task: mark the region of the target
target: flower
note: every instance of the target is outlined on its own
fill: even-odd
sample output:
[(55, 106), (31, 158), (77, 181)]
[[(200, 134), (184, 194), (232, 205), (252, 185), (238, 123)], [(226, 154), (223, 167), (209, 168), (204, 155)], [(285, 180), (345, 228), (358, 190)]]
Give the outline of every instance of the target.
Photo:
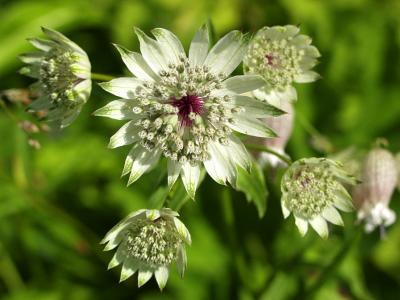
[(150, 280), (153, 274), (154, 274), (159, 287), (161, 290), (165, 287), (169, 274), (169, 267), (172, 263), (176, 262), (179, 273), (183, 277), (186, 267), (187, 259), (186, 257), (185, 244), (191, 245), (191, 240), (190, 233), (182, 222), (177, 218), (180, 214), (170, 209), (164, 208), (160, 210), (148, 210), (144, 209), (133, 212), (110, 230), (101, 242), (103, 244), (107, 243), (104, 250), (108, 251), (118, 247), (116, 252), (109, 264), (108, 268), (110, 269), (122, 264), (122, 268), (120, 281), (124, 281), (138, 271), (138, 286), (140, 287)]
[(300, 83), (306, 83), (315, 81), (320, 77), (317, 73), (311, 70), (317, 63), (317, 59), (321, 55), (316, 47), (311, 45), (311, 38), (305, 35), (298, 33), (300, 29), (296, 26), (291, 25), (281, 26), (265, 27), (259, 30), (251, 42), (243, 62), (245, 74), (258, 74), (264, 77), (266, 85), (253, 93), (257, 98), (271, 101), (284, 100), (288, 101), (297, 99), (297, 94), (292, 85), (293, 82)]
[(399, 175), (398, 178), (398, 180), (397, 187), (400, 192), (400, 152), (398, 153), (397, 153), (395, 157), (396, 161), (397, 170)]
[(365, 232), (371, 232), (377, 227), (389, 226), (395, 222), (396, 217), (395, 212), (389, 208), (389, 204), (397, 183), (398, 177), (398, 172), (395, 158), (388, 150), (378, 147), (376, 147), (369, 152), (366, 157), (362, 167), (362, 183), (353, 190), (354, 201), (358, 211), (358, 220), (365, 222)]
[(352, 211), (353, 207), (351, 197), (341, 183), (355, 184), (356, 180), (344, 171), (340, 163), (324, 158), (307, 158), (296, 161), (288, 168), (283, 177), (281, 183), (281, 187), (282, 195), (281, 204), (284, 217), (287, 218), (292, 211), (295, 218), (295, 222), (301, 234), (304, 236), (307, 231), (309, 223), (320, 236), (324, 238), (328, 237), (328, 232), (327, 221), (337, 225), (343, 225), (342, 219), (337, 209), (347, 212)]
[[(282, 101), (280, 105), (276, 107), (281, 109), (287, 113), (280, 116), (274, 117), (268, 117), (262, 120), (268, 126), (277, 133), (277, 137), (272, 139), (258, 138), (253, 137), (249, 140), (255, 143), (269, 148), (280, 154), (287, 156), (285, 152), (285, 148), (288, 141), (291, 135), (293, 127), (294, 116), (295, 112), (293, 108), (293, 104), (288, 101)], [(271, 154), (263, 152), (257, 152), (256, 155), (260, 164), (265, 165), (267, 164), (273, 167), (277, 167), (281, 165), (286, 165), (282, 160)]]
[(85, 104), (89, 97), (91, 92), (91, 66), (87, 54), (76, 44), (60, 33), (56, 31), (46, 28), (42, 28), (43, 33), (50, 39), (44, 39), (34, 38), (28, 39), (31, 44), (40, 50), (39, 52), (25, 53), (20, 56), (21, 60), (29, 65), (22, 68), (20, 72), (25, 75), (38, 79), (37, 83), (33, 84), (33, 89), (39, 93), (39, 97), (28, 107), (33, 111), (39, 111), (44, 110), (48, 111), (47, 120), (54, 123), (58, 127), (63, 128), (71, 124), (79, 114), (83, 105)]
[(232, 31), (226, 35), (209, 51), (208, 27), (202, 26), (192, 40), (187, 58), (180, 41), (174, 34), (167, 30), (159, 28), (152, 30), (156, 40), (149, 37), (140, 30), (136, 29), (142, 55), (129, 51), (122, 47), (116, 46), (128, 68), (136, 77), (117, 78), (101, 85), (106, 91), (122, 98), (109, 103), (104, 107), (96, 111), (95, 115), (122, 120), (129, 120), (110, 140), (109, 148), (134, 144), (126, 160), (123, 175), (130, 173), (128, 185), (134, 182), (145, 172), (157, 163), (161, 156), (168, 159), (168, 183), (171, 187), (180, 175), (189, 195), (193, 198), (199, 182), (200, 171), (203, 163), (207, 172), (217, 183), (235, 185), (238, 165), (248, 170), (252, 162), (243, 144), (233, 133), (234, 131), (260, 137), (274, 137), (274, 132), (258, 119), (271, 115), (280, 115), (282, 111), (268, 104), (240, 94), (262, 86), (265, 81), (258, 75), (241, 75), (227, 78), (240, 63), (247, 46), (247, 38), (237, 31)]

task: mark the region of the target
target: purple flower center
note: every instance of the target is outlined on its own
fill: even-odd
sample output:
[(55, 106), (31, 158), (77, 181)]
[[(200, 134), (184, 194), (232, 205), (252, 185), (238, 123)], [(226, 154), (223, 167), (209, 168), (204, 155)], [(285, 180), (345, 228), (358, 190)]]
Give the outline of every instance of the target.
[(277, 63), (275, 57), (271, 54), (266, 54), (265, 56), (266, 62), (269, 66), (276, 67)]
[(204, 109), (204, 103), (202, 98), (196, 95), (187, 95), (179, 99), (173, 98), (171, 104), (179, 109), (178, 115), (182, 126), (186, 126), (188, 127), (192, 126), (194, 116), (203, 113)]

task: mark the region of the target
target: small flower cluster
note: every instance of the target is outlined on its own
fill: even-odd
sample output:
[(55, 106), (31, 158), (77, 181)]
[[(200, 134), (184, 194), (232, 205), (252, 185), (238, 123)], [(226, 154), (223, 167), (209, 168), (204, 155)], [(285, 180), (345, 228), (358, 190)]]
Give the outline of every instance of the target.
[(296, 224), (301, 234), (304, 235), (307, 231), (309, 223), (321, 237), (326, 238), (328, 235), (327, 221), (337, 225), (343, 225), (342, 219), (337, 210), (338, 209), (348, 212), (353, 210), (351, 197), (342, 184), (356, 184), (356, 179), (344, 171), (339, 163), (325, 158), (309, 158), (307, 159), (301, 159), (295, 162), (288, 168), (283, 177), (281, 183), (282, 199), (281, 201), (283, 214), (286, 219), (292, 212), (295, 218)]

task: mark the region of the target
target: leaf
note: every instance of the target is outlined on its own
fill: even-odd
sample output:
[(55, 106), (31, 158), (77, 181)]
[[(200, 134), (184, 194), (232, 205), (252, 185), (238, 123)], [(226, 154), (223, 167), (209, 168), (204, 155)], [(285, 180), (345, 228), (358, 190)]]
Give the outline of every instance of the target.
[(268, 191), (266, 186), (264, 177), (263, 173), (258, 164), (254, 163), (249, 174), (245, 169), (239, 167), (238, 172), (236, 185), (236, 189), (244, 193), (248, 201), (254, 203), (258, 211), (259, 217), (261, 218), (265, 215), (267, 204)]

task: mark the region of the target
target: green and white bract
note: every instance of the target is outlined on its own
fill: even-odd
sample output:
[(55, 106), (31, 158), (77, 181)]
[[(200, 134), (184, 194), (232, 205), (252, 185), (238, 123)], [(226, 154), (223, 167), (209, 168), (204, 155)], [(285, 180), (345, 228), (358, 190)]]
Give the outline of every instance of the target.
[(305, 35), (299, 34), (299, 27), (291, 25), (282, 26), (266, 27), (259, 30), (251, 42), (243, 62), (245, 74), (259, 74), (265, 79), (266, 85), (262, 88), (254, 91), (254, 96), (260, 99), (269, 101), (271, 103), (278, 103), (282, 100), (289, 101), (297, 99), (297, 94), (295, 89), (292, 85), (293, 82), (302, 83), (312, 82), (318, 79), (319, 75), (315, 72), (310, 70), (317, 64), (317, 59), (320, 55), (318, 49), (311, 45), (311, 38)]
[(337, 225), (343, 225), (342, 219), (337, 209), (348, 212), (353, 210), (352, 200), (350, 195), (343, 186), (342, 183), (351, 184), (355, 184), (356, 180), (344, 171), (339, 163), (325, 158), (309, 158), (296, 161), (288, 168), (283, 177), (281, 183), (281, 187), (282, 195), (281, 204), (284, 217), (287, 218), (292, 212), (295, 218), (295, 222), (302, 236), (308, 231), (308, 222), (322, 238), (326, 238), (328, 235), (327, 221)]
[(180, 175), (189, 195), (193, 198), (199, 182), (200, 170), (203, 164), (212, 178), (220, 184), (236, 184), (237, 165), (248, 170), (251, 164), (251, 160), (243, 144), (232, 132), (236, 131), (245, 134), (261, 137), (275, 137), (274, 132), (258, 119), (271, 115), (281, 115), (282, 111), (268, 104), (240, 94), (251, 91), (264, 85), (264, 81), (259, 75), (241, 75), (227, 78), (241, 62), (247, 47), (247, 38), (238, 31), (232, 31), (226, 35), (209, 51), (208, 27), (204, 26), (198, 30), (191, 43), (188, 58), (177, 36), (169, 31), (159, 28), (152, 30), (154, 40), (138, 29), (135, 30), (140, 42), (141, 55), (116, 45), (124, 62), (135, 77), (118, 78), (100, 85), (107, 91), (121, 98), (110, 103), (94, 113), (99, 116), (128, 121), (110, 140), (109, 148), (134, 144), (126, 160), (123, 175), (130, 173), (128, 184), (132, 183), (159, 161), (161, 155), (168, 159), (168, 182), (171, 187)]
[(91, 92), (91, 66), (87, 54), (76, 44), (60, 33), (51, 29), (43, 28), (42, 30), (49, 39), (42, 39), (36, 38), (28, 39), (40, 52), (25, 53), (20, 56), (21, 60), (29, 65), (22, 68), (20, 72), (25, 75), (38, 79), (37, 83), (32, 86), (34, 90), (38, 92), (39, 98), (32, 103), (29, 108), (34, 111), (44, 110), (48, 112), (46, 119), (55, 124), (55, 126), (63, 128), (71, 124), (79, 114), (83, 105), (85, 104), (89, 97)]
[(153, 274), (154, 274), (160, 290), (164, 288), (168, 279), (169, 271), (169, 267), (172, 263), (176, 262), (179, 273), (183, 277), (186, 267), (187, 260), (186, 255), (185, 244), (190, 245), (191, 241), (190, 233), (182, 222), (177, 218), (180, 214), (170, 209), (164, 208), (160, 210), (147, 210), (143, 209), (132, 213), (109, 231), (101, 243), (107, 243), (104, 250), (108, 251), (118, 247), (117, 251), (109, 264), (109, 269), (122, 264), (122, 268), (120, 281), (124, 281), (138, 271), (138, 286), (140, 287), (150, 280)]

